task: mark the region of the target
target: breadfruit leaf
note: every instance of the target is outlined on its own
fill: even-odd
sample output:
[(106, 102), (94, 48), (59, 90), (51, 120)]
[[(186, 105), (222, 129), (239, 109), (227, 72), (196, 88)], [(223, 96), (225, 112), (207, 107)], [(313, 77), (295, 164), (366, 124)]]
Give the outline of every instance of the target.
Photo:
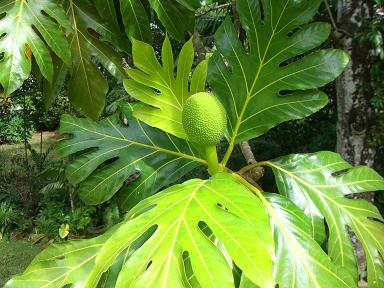
[(108, 24), (103, 22), (99, 16), (92, 10), (91, 5), (87, 0), (70, 0), (66, 2), (67, 6), (68, 16), (72, 20), (73, 31), (68, 37), (70, 44), (71, 42), (72, 60), (71, 78), (68, 85), (70, 101), (81, 113), (95, 120), (99, 117), (104, 108), (106, 95), (109, 89), (108, 83), (98, 67), (94, 62), (101, 65), (115, 77), (120, 80), (126, 78), (125, 72), (122, 65), (122, 58), (107, 42), (112, 43), (122, 51), (124, 48), (124, 41), (120, 39), (120, 35), (116, 32)]
[(29, 76), (31, 71), (32, 56), (33, 56), (43, 76), (51, 83), (53, 76), (53, 65), (52, 61), (51, 50), (68, 65), (70, 63), (71, 55), (68, 43), (63, 28), (67, 30), (71, 29), (70, 24), (63, 8), (54, 1), (50, 0), (15, 0), (11, 1), (1, 1), (0, 8), (0, 83), (3, 87), (6, 95), (10, 94), (20, 87)]
[[(109, 269), (124, 256), (124, 260), (118, 275), (115, 287), (199, 287), (209, 287), (235, 288), (232, 270), (234, 262), (249, 279), (261, 287), (274, 287), (272, 274), (273, 242), (269, 219), (259, 199), (227, 173), (220, 173), (207, 180), (194, 179), (181, 184), (173, 186), (143, 201), (130, 211), (125, 221), (102, 238), (72, 242), (62, 245), (52, 246), (45, 251), (27, 268), (26, 272), (8, 282), (6, 288), (27, 287), (61, 287), (68, 284), (78, 287), (98, 287)], [(212, 233), (217, 240), (213, 242), (208, 236)]]
[[(357, 282), (347, 273), (333, 262), (313, 238), (311, 232), (312, 228), (309, 220), (300, 208), (293, 204), (289, 199), (277, 194), (260, 193), (260, 196), (266, 204), (266, 208), (270, 216), (275, 243), (276, 259), (274, 266), (274, 273), (276, 286), (283, 288), (296, 288), (307, 287), (309, 282), (312, 287), (332, 287), (357, 288)], [(239, 288), (256, 288), (258, 287), (243, 274)]]
[(290, 287), (305, 287), (309, 282), (314, 287), (343, 287), (348, 288), (357, 287), (357, 281), (354, 281), (353, 277), (332, 261), (317, 242), (313, 239), (311, 223), (302, 210), (285, 197), (275, 194), (270, 194), (265, 196), (270, 204), (273, 211), (272, 221), (275, 238), (276, 252), (276, 261), (274, 269), (276, 281), (281, 288)]
[(190, 75), (194, 57), (194, 51), (191, 39), (184, 45), (178, 58), (177, 73), (175, 78), (174, 73), (174, 58), (172, 52), (172, 48), (168, 37), (166, 37), (162, 47), (162, 66), (157, 59), (153, 47), (148, 44), (137, 40), (133, 40), (133, 54), (135, 69), (128, 69), (127, 72), (131, 79), (124, 80), (124, 84), (125, 88), (130, 95), (148, 105), (143, 106), (134, 110), (134, 116), (147, 124), (184, 139), (187, 138), (182, 125), (182, 107), (187, 98), (193, 94), (205, 91), (205, 83), (207, 72), (207, 61), (201, 62), (196, 68), (191, 79)]
[(266, 162), (273, 170), (275, 174), (279, 192), (290, 199), (306, 213), (313, 225), (316, 221), (325, 219), (329, 230), (328, 253), (332, 260), (351, 274), (357, 281), (358, 273), (356, 259), (350, 236), (349, 230), (353, 231), (362, 244), (366, 255), (368, 271), (368, 280), (370, 287), (378, 288), (384, 286), (384, 264), (382, 256), (384, 252), (384, 228), (383, 219), (376, 207), (365, 200), (353, 200), (346, 197), (354, 194), (380, 190), (384, 190), (384, 179), (372, 169), (367, 167), (352, 167), (337, 154), (330, 152), (321, 152), (312, 154), (297, 154), (284, 157), (271, 161)]
[(217, 50), (210, 59), (208, 81), (214, 92), (224, 105), (228, 113), (228, 138), (232, 145), (261, 135), (271, 128), (285, 121), (305, 117), (315, 112), (327, 104), (327, 96), (316, 89), (334, 80), (343, 70), (349, 60), (348, 55), (342, 51), (334, 49), (317, 50), (310, 53), (311, 50), (316, 48), (326, 40), (330, 32), (330, 25), (316, 22), (308, 24), (315, 14), (321, 0), (237, 0), (237, 7), (242, 25), (247, 35), (247, 43), (241, 43), (238, 38), (238, 34), (229, 18), (225, 20), (215, 35), (215, 42)]
[[(89, 204), (98, 204), (109, 200), (119, 189), (123, 187), (120, 197), (122, 197), (120, 202), (125, 210), (132, 207), (143, 198), (153, 194), (166, 185), (173, 182), (197, 166), (206, 163), (199, 156), (198, 152), (185, 141), (142, 123), (131, 115), (131, 105), (126, 105), (123, 109), (122, 116), (117, 113), (97, 123), (89, 119), (72, 117), (68, 115), (62, 116), (60, 133), (71, 135), (68, 139), (61, 141), (57, 146), (58, 155), (65, 156), (76, 154), (73, 162), (67, 166), (66, 173), (67, 177), (72, 184), (77, 185), (77, 192), (82, 200)], [(124, 185), (135, 173), (140, 175), (131, 185)]]

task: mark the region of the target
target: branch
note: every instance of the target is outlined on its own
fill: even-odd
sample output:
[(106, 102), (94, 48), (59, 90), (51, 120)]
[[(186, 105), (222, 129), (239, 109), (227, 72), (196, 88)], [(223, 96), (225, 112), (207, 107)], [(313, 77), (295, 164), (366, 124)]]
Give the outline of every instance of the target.
[[(248, 178), (250, 178), (255, 182), (256, 182), (261, 178), (264, 176), (265, 171), (264, 167), (260, 166), (258, 162), (256, 160), (254, 156), (250, 146), (248, 142), (246, 141), (245, 141), (240, 144), (241, 151), (246, 161), (249, 166), (244, 167), (242, 170), (240, 170), (242, 174)], [(243, 169), (247, 167), (251, 167), (251, 168), (247, 170)]]
[(333, 27), (336, 38), (340, 38), (343, 36), (342, 34), (346, 35), (350, 37), (352, 36), (351, 34), (344, 30), (338, 28), (336, 22), (334, 18), (328, 2), (328, 0), (323, 0), (324, 3), (328, 14)]
[(233, 19), (233, 23), (238, 34), (240, 40), (242, 41), (243, 39), (242, 40), (240, 36), (241, 32), (241, 25), (240, 16), (236, 8), (237, 7), (236, 0), (232, 0), (231, 2), (232, 6)]
[(328, 2), (328, 0), (323, 0), (323, 1), (325, 4), (326, 9), (328, 13), (333, 27), (335, 31), (338, 31), (339, 30), (337, 26), (336, 22), (334, 18)]
[(197, 60), (199, 64), (201, 62), (205, 59), (206, 55), (206, 50), (200, 34), (198, 33), (200, 32), (195, 32), (192, 39), (195, 52), (197, 53)]

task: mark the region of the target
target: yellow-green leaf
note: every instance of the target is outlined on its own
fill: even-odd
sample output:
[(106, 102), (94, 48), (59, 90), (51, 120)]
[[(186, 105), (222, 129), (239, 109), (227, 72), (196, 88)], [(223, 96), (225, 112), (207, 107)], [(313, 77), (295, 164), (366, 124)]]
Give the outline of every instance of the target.
[[(376, 207), (365, 200), (353, 200), (346, 197), (355, 193), (384, 190), (384, 179), (372, 169), (367, 167), (353, 167), (343, 160), (338, 154), (330, 152), (321, 152), (312, 154), (296, 154), (266, 162), (273, 168), (280, 193), (287, 196), (307, 214), (310, 219), (318, 218), (325, 219), (329, 229), (328, 254), (336, 264), (346, 269), (357, 281), (358, 277), (356, 259), (348, 230), (349, 228), (355, 233), (362, 244), (367, 258), (369, 287), (379, 288), (384, 286), (384, 264), (382, 256), (384, 252), (384, 228), (383, 219)], [(312, 211), (317, 211), (315, 215)]]
[(134, 109), (134, 116), (145, 123), (181, 138), (185, 139), (187, 138), (183, 128), (181, 116), (182, 108), (185, 101), (189, 96), (195, 93), (204, 91), (207, 72), (207, 62), (203, 60), (196, 68), (189, 86), (192, 65), (194, 58), (194, 51), (191, 39), (184, 45), (178, 58), (177, 73), (175, 78), (174, 73), (174, 58), (172, 52), (172, 48), (168, 37), (166, 37), (162, 48), (162, 66), (157, 59), (153, 47), (148, 44), (137, 40), (133, 40), (133, 54), (135, 69), (128, 69), (127, 72), (131, 79), (125, 80), (124, 83), (125, 88), (130, 95), (148, 105)]

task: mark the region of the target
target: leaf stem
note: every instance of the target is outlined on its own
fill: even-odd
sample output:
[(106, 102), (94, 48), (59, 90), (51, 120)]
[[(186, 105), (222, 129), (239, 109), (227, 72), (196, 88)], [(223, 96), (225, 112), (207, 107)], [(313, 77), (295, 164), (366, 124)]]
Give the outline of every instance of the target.
[(208, 163), (208, 172), (211, 174), (209, 175), (213, 175), (220, 171), (217, 153), (216, 147), (214, 144), (213, 146), (209, 146), (205, 147), (206, 157), (206, 159)]
[(237, 173), (241, 175), (252, 169), (256, 167), (269, 165), (267, 161), (262, 161), (264, 162), (259, 162), (253, 163), (244, 167), (237, 172)]
[(250, 183), (240, 175), (237, 173), (232, 173), (231, 175), (235, 178), (242, 184), (247, 187), (250, 191), (259, 196), (261, 196), (263, 192), (256, 187)]

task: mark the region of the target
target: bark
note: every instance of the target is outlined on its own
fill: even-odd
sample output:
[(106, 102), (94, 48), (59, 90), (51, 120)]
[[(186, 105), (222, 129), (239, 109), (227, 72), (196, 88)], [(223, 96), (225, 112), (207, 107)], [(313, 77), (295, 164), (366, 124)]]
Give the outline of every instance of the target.
[(206, 51), (201, 35), (197, 32), (196, 31), (193, 35), (193, 41), (194, 49), (197, 54), (197, 59), (198, 63), (202, 62), (205, 59), (206, 55)]
[[(240, 143), (240, 147), (243, 155), (248, 165), (251, 164), (257, 163), (248, 141), (247, 141)], [(264, 167), (260, 166), (261, 167), (256, 167), (252, 169), (247, 172), (247, 176), (256, 182), (261, 179), (264, 175), (265, 171)]]
[(356, 33), (361, 31), (368, 24), (372, 17), (371, 4), (366, 0), (338, 0), (338, 6), (337, 25), (340, 31), (345, 31), (338, 40), (340, 48), (344, 50), (351, 56), (351, 60), (344, 73), (337, 81), (336, 85), (337, 91), (337, 107), (338, 111), (337, 134), (337, 145), (336, 149), (344, 158), (347, 161), (353, 165), (367, 165), (372, 167), (374, 164), (375, 152), (375, 148), (370, 146), (368, 142), (369, 131), (374, 121), (374, 111), (371, 105), (370, 101), (373, 95), (369, 73), (371, 65), (375, 60), (372, 48), (369, 43), (363, 43), (357, 39)]
[[(344, 73), (336, 82), (338, 118), (337, 125), (337, 152), (341, 154), (346, 161), (355, 166), (362, 165), (374, 166), (375, 152), (375, 148), (369, 145), (368, 139), (370, 130), (374, 122), (374, 111), (371, 105), (371, 99), (373, 95), (373, 90), (371, 86), (370, 73), (370, 69), (375, 60), (373, 50), (370, 44), (359, 41), (355, 34), (364, 30), (365, 25), (368, 25), (373, 15), (371, 9), (373, 6), (369, 0), (338, 0), (338, 5), (337, 26), (338, 30), (335, 34), (338, 39), (339, 48), (344, 50), (350, 55), (351, 60)], [(358, 266), (360, 272), (365, 271), (366, 267), (365, 254), (361, 244), (354, 233), (350, 231), (351, 240), (356, 251)], [(374, 201), (374, 193), (362, 193), (360, 194), (354, 194), (352, 198), (362, 198)]]

